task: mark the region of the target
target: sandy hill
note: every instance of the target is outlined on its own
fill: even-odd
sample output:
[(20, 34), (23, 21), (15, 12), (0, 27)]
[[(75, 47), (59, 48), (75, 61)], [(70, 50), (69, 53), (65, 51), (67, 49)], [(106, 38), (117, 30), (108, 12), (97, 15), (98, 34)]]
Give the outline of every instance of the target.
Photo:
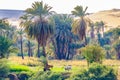
[[(105, 26), (106, 25), (110, 27), (111, 25), (111, 29), (112, 28), (116, 27), (120, 25), (120, 9), (112, 9), (112, 10), (98, 11), (100, 12), (90, 14), (86, 16), (89, 18), (94, 22), (98, 21), (102, 21), (101, 20), (105, 22)], [(23, 15), (24, 14), (25, 14), (23, 10), (1, 10), (0, 8), (0, 18), (8, 18), (9, 19), (11, 24), (16, 25), (16, 23), (18, 27), (18, 21), (19, 17)]]
[(110, 28), (113, 28), (119, 26), (120, 26), (120, 9), (111, 9), (113, 10), (108, 10), (102, 11), (88, 15), (88, 16), (93, 22), (100, 21), (101, 21), (101, 20), (105, 22), (105, 25), (110, 26), (112, 27)]

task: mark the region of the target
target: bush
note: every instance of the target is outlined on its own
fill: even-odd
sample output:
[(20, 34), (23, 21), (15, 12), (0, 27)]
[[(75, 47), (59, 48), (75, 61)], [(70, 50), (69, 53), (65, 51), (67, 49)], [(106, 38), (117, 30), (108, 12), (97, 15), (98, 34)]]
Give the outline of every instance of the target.
[(31, 78), (28, 79), (30, 80), (64, 80), (62, 76), (62, 74), (54, 72), (47, 71), (49, 72), (39, 72), (31, 77)]
[[(112, 68), (102, 65), (95, 63), (94, 63), (91, 65), (90, 66), (88, 70), (89, 75), (91, 80), (95, 79), (96, 80), (116, 80), (116, 76), (115, 72)], [(92, 75), (92, 76), (91, 77), (91, 75)]]
[(19, 80), (28, 80), (28, 78), (32, 76), (34, 73), (32, 72), (20, 72), (18, 75)]
[(69, 80), (88, 80), (88, 75), (87, 77), (88, 73), (86, 70), (81, 70), (83, 71), (77, 72), (71, 75), (70, 79), (66, 79)]
[(118, 40), (114, 42), (113, 45), (114, 48), (117, 54), (117, 57), (116, 55), (117, 59), (120, 59), (120, 40)]
[(95, 63), (94, 63), (92, 64), (91, 64), (89, 68), (87, 69), (89, 70), (84, 70), (75, 74), (74, 73), (70, 79), (71, 80), (117, 80), (116, 75), (113, 69), (109, 67), (99, 64)]
[(1, 36), (0, 37), (0, 58), (5, 58), (6, 54), (7, 55), (10, 48), (12, 44), (12, 41), (5, 37)]
[(9, 67), (6, 60), (4, 59), (0, 59), (0, 77), (6, 77), (8, 75), (9, 71)]
[(105, 56), (105, 50), (101, 47), (100, 46), (95, 44), (96, 45), (88, 45), (85, 47), (81, 49), (83, 55), (86, 59), (88, 63), (88, 65), (91, 63), (95, 62), (100, 63), (102, 63), (102, 61)]
[(48, 80), (62, 80), (62, 75), (59, 73), (52, 73), (48, 76)]

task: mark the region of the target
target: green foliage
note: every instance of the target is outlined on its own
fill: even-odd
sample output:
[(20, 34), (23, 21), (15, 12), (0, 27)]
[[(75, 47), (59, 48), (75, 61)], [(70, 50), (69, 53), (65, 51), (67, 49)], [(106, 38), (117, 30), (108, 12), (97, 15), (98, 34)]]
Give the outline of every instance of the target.
[(111, 34), (112, 35), (114, 39), (118, 39), (120, 35), (120, 28), (118, 27), (116, 28), (110, 29), (107, 33)]
[(62, 80), (62, 75), (59, 73), (52, 73), (48, 76), (48, 80)]
[(120, 40), (117, 40), (113, 45), (117, 52), (118, 49), (119, 51), (120, 45)]
[(54, 37), (52, 41), (55, 51), (55, 54), (58, 59), (70, 59), (70, 55), (74, 52), (73, 48), (69, 46), (73, 43), (74, 37), (73, 39), (74, 35), (71, 31), (72, 27), (71, 25), (72, 23), (72, 17), (70, 15), (64, 14), (58, 14), (53, 16), (55, 24), (56, 24)]
[(96, 63), (92, 63), (94, 64), (91, 64), (88, 70), (89, 74), (90, 75), (93, 75), (91, 76), (90, 77), (90, 79), (105, 80), (116, 80), (116, 75), (113, 69), (109, 67)]
[(10, 47), (12, 44), (12, 43), (9, 39), (2, 36), (0, 36), (0, 58), (4, 58), (8, 52)]
[(1, 29), (7, 30), (9, 26), (9, 25), (8, 21), (4, 19), (0, 19), (0, 29), (3, 30)]
[(89, 80), (87, 77), (88, 74), (86, 70), (82, 70), (82, 71), (75, 73), (71, 75), (70, 79), (67, 80)]
[(32, 72), (20, 72), (18, 75), (19, 80), (28, 80), (28, 78), (32, 76), (34, 73)]
[(76, 6), (74, 9), (74, 11), (71, 11), (73, 15), (80, 16), (84, 16), (88, 7), (87, 6), (84, 10), (82, 6)]
[(10, 54), (8, 53), (14, 53), (15, 51), (15, 53), (19, 50), (11, 45), (13, 45), (13, 44), (12, 40), (9, 39), (5, 37), (1, 36), (0, 37), (0, 58), (3, 58), (7, 56), (8, 55)]
[(46, 64), (47, 63), (47, 59), (43, 56), (42, 57), (41, 55), (40, 60), (43, 64)]
[(117, 40), (117, 41), (113, 43), (113, 46), (115, 50), (117, 53), (117, 59), (120, 59), (120, 40)]
[(86, 59), (89, 65), (90, 62), (91, 63), (95, 62), (102, 63), (103, 58), (105, 57), (105, 50), (101, 47), (100, 46), (95, 44), (96, 45), (88, 45), (85, 47), (81, 49), (83, 55)]
[(113, 69), (109, 67), (96, 63), (92, 63), (94, 64), (91, 64), (89, 68), (87, 69), (89, 70), (84, 70), (80, 72), (73, 74), (70, 78), (70, 80), (117, 80), (116, 77), (116, 75)]
[(76, 19), (72, 24), (72, 28), (73, 26), (72, 31), (73, 32), (78, 35), (79, 39), (82, 40), (84, 39), (85, 40), (85, 44), (87, 44), (86, 33), (86, 29), (87, 25), (85, 17), (84, 17), (86, 13), (88, 7), (87, 6), (84, 10), (82, 6), (76, 6), (74, 9), (74, 11), (72, 11), (72, 14), (79, 17), (79, 19)]
[(106, 51), (106, 57), (107, 59), (111, 59), (112, 57), (111, 52), (110, 54), (111, 46), (109, 45), (104, 45), (103, 47)]
[(6, 77), (8, 75), (9, 71), (9, 67), (6, 60), (4, 59), (0, 59), (0, 77)]
[(27, 13), (38, 16), (50, 14), (48, 13), (52, 13), (51, 8), (52, 10), (52, 7), (47, 5), (48, 4), (44, 4), (43, 1), (39, 2), (40, 1), (35, 1), (37, 2), (32, 3), (32, 8), (27, 8), (26, 11)]
[(17, 72), (26, 71), (30, 71), (29, 67), (21, 65), (10, 65), (10, 72)]
[[(27, 18), (25, 18), (26, 16), (22, 19), (26, 21), (24, 22), (23, 23), (24, 28), (25, 26), (25, 30), (27, 33), (31, 38), (35, 38), (38, 43), (38, 57), (40, 57), (40, 51), (39, 49), (41, 45), (43, 48), (43, 52), (44, 54), (42, 55), (46, 56), (45, 47), (47, 43), (48, 38), (50, 38), (50, 36), (54, 34), (54, 24), (52, 20), (50, 20), (50, 17), (45, 17), (53, 12), (51, 11), (52, 7), (48, 6), (48, 5), (43, 3), (43, 1), (39, 2), (40, 1), (35, 1), (37, 2), (32, 3), (32, 7), (31, 8), (27, 8), (26, 11), (27, 15), (31, 14), (30, 15), (32, 16), (27, 16)], [(34, 21), (30, 19), (33, 19), (34, 17)]]
[(53, 72), (38, 72), (38, 73), (32, 76), (29, 80), (64, 80), (62, 76), (62, 74)]

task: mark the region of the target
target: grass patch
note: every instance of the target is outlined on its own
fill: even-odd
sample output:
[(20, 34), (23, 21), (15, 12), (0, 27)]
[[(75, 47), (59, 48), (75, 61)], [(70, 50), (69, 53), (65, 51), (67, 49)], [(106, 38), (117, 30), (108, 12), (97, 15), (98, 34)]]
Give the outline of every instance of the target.
[(54, 72), (64, 72), (64, 70), (65, 72), (64, 67), (53, 67), (51, 70)]
[[(39, 71), (43, 71), (43, 66), (41, 62), (40, 62), (38, 58), (31, 57), (33, 58), (25, 57), (24, 61), (23, 59), (20, 58), (22, 57), (12, 56), (9, 58), (10, 63), (9, 61), (10, 69), (11, 71), (17, 73), (18, 71), (18, 73), (23, 71), (28, 72), (26, 71), (31, 71), (35, 73), (37, 73)], [(62, 73), (60, 72), (67, 73), (75, 73), (80, 71), (84, 69), (87, 69), (88, 68), (87, 63), (87, 61), (85, 60), (50, 60), (48, 61), (49, 65), (53, 65), (53, 68), (51, 70), (52, 72), (56, 72), (60, 73), (58, 72)], [(110, 66), (118, 73), (118, 80), (120, 79), (120, 67), (119, 69), (120, 65), (120, 60), (116, 60), (107, 59), (103, 60), (103, 65)], [(72, 69), (68, 71), (65, 71), (64, 67), (67, 65), (71, 65), (72, 67)]]
[(30, 71), (30, 68), (28, 66), (20, 65), (10, 65), (10, 72), (17, 72), (26, 71)]

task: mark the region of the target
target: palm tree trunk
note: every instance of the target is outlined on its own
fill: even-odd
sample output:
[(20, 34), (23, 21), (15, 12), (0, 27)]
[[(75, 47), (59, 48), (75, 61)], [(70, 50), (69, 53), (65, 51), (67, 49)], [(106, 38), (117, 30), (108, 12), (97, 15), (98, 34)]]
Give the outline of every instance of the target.
[(85, 33), (85, 45), (87, 45), (87, 38)]
[(43, 45), (43, 56), (46, 57), (45, 45), (44, 47)]
[(46, 59), (46, 62), (44, 64), (44, 69), (43, 70), (45, 71), (50, 70), (48, 63), (46, 56), (45, 46), (43, 44), (43, 55)]
[(38, 42), (38, 58), (40, 58), (40, 44)]
[(57, 57), (58, 59), (57, 52), (57, 47), (55, 42), (54, 39), (51, 39), (53, 45), (55, 50), (54, 51), (56, 59)]
[(63, 59), (62, 58), (60, 51), (61, 48), (60, 45), (61, 44), (59, 40), (59, 37), (56, 38), (56, 43), (57, 49), (56, 50), (56, 54), (59, 60)]
[(31, 57), (33, 57), (33, 49), (32, 48), (30, 49), (31, 53)]
[(22, 59), (24, 59), (23, 50), (23, 46), (22, 35), (20, 36), (21, 42), (21, 53)]
[(31, 57), (31, 50), (30, 41), (28, 39), (28, 56)]
[(95, 38), (94, 31), (94, 27), (91, 27), (91, 31), (90, 35), (91, 33), (91, 38), (94, 39)]
[(9, 58), (9, 54), (10, 54), (8, 51), (7, 56), (7, 60)]
[(104, 38), (104, 25), (102, 28), (103, 36)]
[(120, 60), (120, 50), (116, 51), (118, 52), (117, 55), (117, 59)]

